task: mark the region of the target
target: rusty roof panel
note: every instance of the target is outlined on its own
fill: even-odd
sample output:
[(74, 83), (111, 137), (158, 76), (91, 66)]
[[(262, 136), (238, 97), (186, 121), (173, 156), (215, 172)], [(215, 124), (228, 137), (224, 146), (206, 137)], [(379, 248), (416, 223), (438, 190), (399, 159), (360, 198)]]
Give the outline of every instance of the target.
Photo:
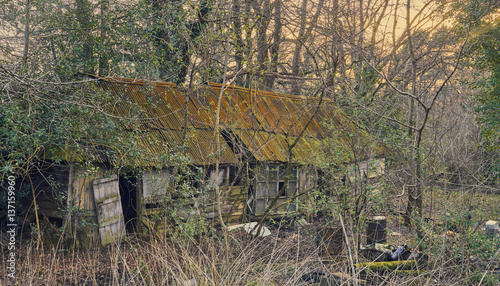
[(179, 104), (178, 98), (180, 97), (177, 91), (173, 89), (168, 85), (154, 86), (134, 84), (125, 84), (107, 81), (101, 84), (102, 88), (111, 90), (113, 92), (112, 96), (120, 101), (115, 106), (116, 108), (110, 111), (116, 113), (115, 115), (126, 118), (139, 117), (143, 131), (152, 128), (162, 128), (172, 130), (179, 130), (183, 128), (184, 124), (183, 111), (185, 110), (183, 105)]
[(280, 139), (278, 135), (273, 133), (269, 133), (260, 131), (255, 134), (257, 146), (257, 150), (256, 154), (260, 155), (260, 158), (255, 157), (260, 161), (275, 161), (286, 162), (288, 158), (287, 154), (287, 150), (282, 147), (279, 141)]
[[(184, 154), (195, 164), (203, 165), (216, 163), (215, 151), (217, 146), (213, 128), (213, 108), (207, 108), (206, 99), (204, 104), (200, 100), (201, 96), (195, 96), (187, 91), (180, 92), (174, 84), (158, 82), (149, 82), (138, 80), (119, 78), (100, 78), (101, 80), (97, 85), (103, 90), (107, 91), (113, 100), (106, 108), (108, 112), (116, 116), (118, 123), (122, 126), (124, 139), (134, 138), (138, 149), (143, 150), (140, 162), (134, 164), (151, 165), (157, 164), (161, 155), (174, 150), (183, 150)], [(238, 160), (222, 136), (218, 134), (221, 151), (219, 162), (223, 164), (236, 164)], [(137, 118), (135, 124), (129, 122), (134, 122), (133, 118)], [(184, 143), (186, 148), (180, 148)], [(186, 105), (186, 98), (190, 99)], [(227, 104), (226, 108), (232, 108)], [(138, 130), (135, 132), (126, 130)], [(203, 96), (207, 96), (206, 91)]]
[(243, 101), (239, 94), (226, 90), (223, 95), (221, 104), (225, 107), (228, 115), (227, 119), (224, 123), (228, 126), (237, 126), (244, 129), (253, 129), (253, 116), (246, 112), (246, 105)]
[[(211, 91), (207, 91), (203, 94), (206, 96), (208, 106), (212, 108), (212, 122), (215, 126), (215, 117), (218, 106), (218, 101), (219, 93)], [(219, 122), (223, 123), (227, 123), (228, 114), (227, 105), (226, 101), (222, 100), (224, 101), (221, 101), (221, 105), (219, 111)]]
[[(128, 157), (124, 153), (122, 164), (141, 166), (156, 166), (161, 165), (161, 157), (170, 158), (173, 153), (186, 156), (193, 164), (200, 165), (206, 165), (215, 164), (216, 160), (215, 153), (216, 144), (213, 131), (202, 130), (198, 129), (190, 129), (186, 135), (183, 130), (153, 130), (146, 132), (124, 132), (123, 135), (127, 140), (133, 139), (137, 145), (136, 149), (129, 152), (137, 152), (136, 156), (133, 156), (135, 162), (126, 162)], [(228, 147), (223, 138), (219, 136), (222, 150), (219, 161), (222, 164), (237, 164), (238, 160)], [(166, 163), (176, 163), (170, 161)]]
[(255, 108), (256, 117), (261, 121), (262, 125), (261, 129), (270, 132), (282, 133), (286, 131), (282, 127), (282, 123), (280, 119), (282, 115), (271, 103), (267, 101), (265, 97), (262, 97), (255, 94), (254, 98), (255, 104), (256, 110)]
[(260, 128), (260, 124), (256, 117), (255, 116), (255, 111), (254, 113), (255, 108), (256, 107), (252, 106), (252, 101), (245, 97), (244, 95), (237, 91), (234, 92), (235, 96), (233, 98), (235, 104), (236, 110), (236, 112), (239, 112), (241, 116), (246, 123), (247, 125), (247, 129), (257, 130)]
[(111, 96), (117, 102), (107, 110), (117, 116), (129, 119), (134, 118), (140, 118), (138, 121), (144, 130), (151, 128), (182, 129), (183, 125), (183, 118), (178, 114), (182, 112), (183, 107), (176, 103), (175, 97), (178, 96), (168, 86), (164, 86), (161, 90), (156, 90), (152, 87), (148, 86), (141, 86), (137, 84), (119, 84), (111, 82), (106, 82), (99, 84), (102, 89), (111, 91)]
[(273, 128), (272, 126), (273, 118), (270, 117), (269, 114), (263, 113), (261, 111), (266, 108), (265, 102), (263, 102), (263, 99), (254, 92), (250, 91), (246, 92), (240, 90), (241, 95), (248, 103), (249, 108), (252, 112), (257, 123), (253, 130), (272, 130)]
[[(136, 124), (125, 120), (121, 123), (124, 129), (139, 129), (140, 148), (146, 149), (150, 157), (163, 153), (166, 147), (176, 149), (185, 144), (185, 154), (196, 164), (215, 164), (216, 137), (214, 133), (218, 100), (222, 90), (219, 114), (221, 128), (229, 129), (240, 138), (243, 143), (258, 161), (267, 161), (286, 162), (288, 158), (288, 149), (298, 136), (303, 135), (292, 150), (294, 162), (307, 163), (313, 153), (331, 149), (346, 148), (346, 143), (352, 141), (353, 134), (361, 140), (369, 139), (367, 134), (359, 129), (332, 101), (325, 99), (318, 110), (319, 99), (254, 90), (212, 83), (208, 86), (202, 86), (193, 91), (177, 88), (174, 84), (118, 78), (103, 78), (99, 86), (108, 91), (116, 100), (110, 103), (108, 109), (112, 114), (129, 119), (136, 116), (142, 119)], [(234, 164), (238, 161), (222, 136), (218, 134), (221, 146), (220, 162)], [(332, 136), (336, 138), (334, 146), (324, 141)], [(329, 128), (323, 122), (329, 122)]]
[(294, 135), (299, 134), (300, 128), (296, 111), (291, 104), (287, 100), (282, 98), (268, 97), (264, 97), (264, 99), (271, 110), (277, 110), (272, 113), (276, 113), (276, 122), (272, 125), (276, 126), (280, 126), (282, 130), (281, 134), (285, 134)]
[[(326, 152), (329, 148), (333, 151), (338, 152), (339, 148), (345, 149), (345, 153), (349, 154), (352, 150), (347, 150), (348, 143), (353, 141), (354, 136), (358, 142), (370, 140), (368, 134), (363, 131), (331, 101), (325, 98), (318, 109), (319, 99), (254, 90), (231, 86), (224, 86), (224, 91), (228, 96), (222, 98), (221, 106), (224, 111), (231, 113), (227, 118), (234, 118), (234, 113), (245, 120), (233, 120), (232, 131), (237, 130), (240, 137), (243, 142), (259, 161), (278, 161), (283, 162), (288, 160), (288, 144), (292, 144), (297, 136), (302, 135), (292, 152), (297, 162), (307, 162), (311, 155), (316, 152)], [(222, 84), (209, 83), (215, 95), (222, 89)], [(333, 137), (335, 148), (322, 142), (326, 139)], [(257, 119), (257, 123), (247, 124)], [(322, 122), (330, 122), (329, 127)]]
[[(288, 146), (293, 143), (297, 137), (291, 136), (286, 136), (281, 134), (269, 133), (261, 131), (249, 131), (243, 130), (237, 133), (242, 141), (248, 149), (258, 161), (287, 162), (288, 160)], [(294, 148), (292, 149), (293, 159), (296, 162), (304, 163), (308, 162), (314, 152), (320, 152), (323, 145), (320, 140), (312, 138), (304, 138), (302, 137)]]
[(209, 93), (211, 93), (211, 90), (205, 89), (202, 87), (193, 92), (187, 91), (185, 92), (189, 92), (188, 117), (189, 116), (193, 125), (197, 128), (210, 128), (214, 126), (215, 122), (214, 117), (214, 113), (212, 108), (208, 102)]
[(194, 92), (189, 94), (187, 109), (187, 114), (183, 114), (190, 119), (190, 123), (196, 128), (204, 129), (209, 128), (213, 128), (213, 121), (212, 110), (207, 107), (202, 105), (199, 101), (199, 97), (195, 96)]
[[(304, 97), (259, 91), (231, 86), (225, 86), (224, 91), (228, 96), (222, 97), (221, 107), (226, 111), (232, 107), (231, 112), (231, 121), (235, 128), (257, 130), (286, 135), (297, 136), (305, 129), (302, 136), (314, 138), (322, 138), (326, 136), (326, 130), (320, 123), (326, 113), (318, 111), (309, 124), (310, 118), (316, 111), (318, 100)], [(218, 94), (222, 88), (222, 84), (211, 83), (210, 85), (214, 93)], [(328, 100), (324, 100), (322, 105), (334, 106), (332, 102)], [(234, 119), (237, 114), (239, 118), (243, 118), (246, 120), (238, 120)], [(216, 105), (211, 105), (216, 111)]]

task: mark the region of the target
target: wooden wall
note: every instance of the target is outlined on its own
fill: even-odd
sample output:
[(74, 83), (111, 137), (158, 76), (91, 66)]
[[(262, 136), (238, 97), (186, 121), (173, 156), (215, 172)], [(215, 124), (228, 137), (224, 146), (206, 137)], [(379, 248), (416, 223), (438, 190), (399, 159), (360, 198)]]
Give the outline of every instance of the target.
[[(240, 223), (245, 219), (247, 195), (248, 189), (245, 187), (229, 185), (230, 179), (228, 166), (220, 166), (218, 181), (214, 169), (207, 170), (206, 179), (204, 182), (200, 182), (201, 187), (208, 188), (208, 192), (199, 196), (195, 196), (193, 199), (182, 206), (175, 206), (178, 210), (178, 215), (183, 219), (187, 220), (189, 215), (187, 215), (193, 208), (209, 220), (218, 221), (219, 218), (215, 192), (215, 185), (217, 182), (220, 188), (222, 202), (221, 207), (224, 221), (229, 224), (236, 224)], [(160, 171), (156, 170), (144, 171), (142, 177), (139, 181), (138, 185), (140, 206), (140, 221), (143, 227), (151, 231), (162, 233), (166, 232), (172, 223), (164, 219), (154, 218), (155, 214), (159, 214), (163, 211), (168, 211), (168, 206), (164, 206), (164, 196), (168, 194), (168, 189), (171, 182), (171, 171), (166, 169)]]
[[(96, 212), (92, 184), (93, 180), (104, 176), (106, 168), (104, 165), (94, 165), (90, 168), (74, 163), (62, 164), (50, 163), (45, 163), (40, 166), (40, 172), (31, 176), (36, 195), (36, 203), (38, 207), (38, 213), (42, 231), (45, 239), (54, 239), (47, 234), (54, 235), (60, 235), (58, 228), (63, 227), (65, 236), (69, 237), (73, 247), (91, 247), (97, 244), (98, 240), (98, 233)], [(27, 220), (28, 224), (36, 219), (32, 214)], [(58, 237), (51, 243), (57, 243)]]
[(40, 166), (41, 173), (32, 176), (33, 187), (35, 188), (36, 197), (36, 201), (39, 213), (48, 218), (53, 222), (57, 219), (61, 220), (65, 218), (65, 212), (63, 211), (66, 207), (66, 191), (68, 187), (70, 170), (69, 166), (60, 164), (47, 164)]
[(66, 218), (66, 222), (68, 226), (68, 231), (72, 237), (76, 247), (88, 248), (99, 244), (99, 237), (97, 223), (97, 218), (92, 184), (94, 180), (103, 177), (105, 173), (106, 167), (102, 165), (93, 165), (89, 168), (75, 164), (70, 164), (69, 181), (68, 192), (67, 205), (69, 212)]

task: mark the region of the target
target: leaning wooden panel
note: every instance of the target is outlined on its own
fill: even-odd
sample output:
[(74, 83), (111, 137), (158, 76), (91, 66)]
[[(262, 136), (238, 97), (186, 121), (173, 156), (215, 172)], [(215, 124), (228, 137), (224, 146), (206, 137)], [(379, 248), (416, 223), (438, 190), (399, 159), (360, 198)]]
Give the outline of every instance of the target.
[(120, 240), (125, 234), (125, 228), (120, 195), (119, 190), (118, 175), (113, 175), (112, 177), (95, 180), (93, 182), (93, 188), (98, 219), (99, 227), (99, 232), (101, 240), (101, 244), (104, 245)]

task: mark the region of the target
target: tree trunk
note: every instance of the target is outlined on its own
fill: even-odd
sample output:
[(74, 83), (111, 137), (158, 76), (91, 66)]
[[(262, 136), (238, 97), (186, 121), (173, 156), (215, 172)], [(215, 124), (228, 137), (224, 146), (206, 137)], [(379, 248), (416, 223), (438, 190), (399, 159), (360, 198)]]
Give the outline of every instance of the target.
[[(271, 54), (270, 69), (271, 72), (277, 73), (278, 69), (279, 52), (280, 52), (279, 48), (280, 46), (282, 29), (281, 14), (281, 4), (282, 6), (281, 0), (276, 0), (274, 3), (274, 10), (275, 8), (274, 17), (274, 26), (273, 39), (273, 43), (270, 50)], [(272, 90), (274, 85), (275, 80), (275, 76), (268, 76), (265, 81), (265, 86), (270, 90)]]
[(92, 25), (91, 21), (92, 15), (91, 3), (87, 0), (76, 0), (77, 13), (76, 13), (78, 21), (80, 25), (82, 33), (82, 44), (83, 54), (82, 52), (83, 71), (86, 73), (95, 74), (95, 68), (93, 62), (94, 45), (95, 43), (94, 38), (92, 34)]
[[(420, 155), (419, 144), (421, 136), (421, 132), (417, 131), (417, 133), (414, 132), (415, 120), (415, 97), (417, 96), (416, 69), (416, 61), (414, 51), (411, 29), (410, 6), (410, 0), (407, 0), (406, 11), (406, 32), (408, 40), (408, 46), (410, 54), (411, 68), (411, 74), (410, 83), (411, 89), (410, 96), (408, 96), (408, 103), (409, 107), (408, 116), (408, 136), (410, 148), (411, 151), (409, 161), (411, 181), (410, 185), (408, 188), (408, 201), (405, 215), (404, 217), (406, 225), (411, 225), (411, 220), (412, 212), (414, 212), (416, 207), (416, 200), (420, 197), (418, 193), (420, 189), (419, 183)], [(422, 211), (417, 209), (420, 213)]]
[[(319, 1), (316, 7), (316, 11), (309, 22), (307, 19), (307, 2), (309, 1), (304, 0), (302, 3), (300, 12), (301, 16), (299, 33), (299, 37), (296, 41), (296, 45), (293, 56), (292, 63), (292, 74), (298, 76), (301, 74), (300, 70), (301, 62), (302, 48), (307, 41), (312, 37), (314, 27), (317, 28), (318, 19), (320, 18), (320, 14), (323, 9), (324, 0)], [(292, 87), (290, 93), (293, 94), (300, 94), (302, 90), (301, 83), (297, 79), (292, 83)], [(307, 27), (307, 23), (309, 23), (309, 27)], [(336, 63), (335, 65), (335, 71), (336, 69)]]
[[(233, 0), (233, 17), (235, 18), (234, 22), (233, 27), (235, 38), (236, 45), (235, 48), (235, 53), (236, 73), (240, 72), (243, 68), (243, 60), (245, 47), (244, 46), (242, 35), (243, 35), (241, 19), (240, 20), (241, 6), (240, 0)], [(235, 83), (236, 86), (245, 86), (244, 80), (241, 76), (237, 76)]]
[[(296, 45), (293, 56), (292, 63), (292, 74), (298, 77), (300, 73), (301, 55), (301, 51), (304, 39), (305, 31), (306, 27), (307, 5), (308, 0), (303, 0), (302, 3), (300, 13), (301, 17), (300, 18), (300, 26), (298, 38), (296, 41)], [(293, 80), (292, 87), (290, 93), (296, 95), (300, 94), (301, 90), (300, 82), (297, 80)]]
[[(106, 26), (106, 19), (108, 12), (109, 7), (109, 3), (108, 0), (106, 0), (101, 3), (101, 21), (100, 25), (101, 33), (100, 37), (101, 39), (101, 43), (105, 43), (107, 35)], [(100, 48), (99, 55), (99, 75), (101, 76), (105, 75), (109, 73), (109, 69), (108, 58), (107, 49), (104, 45)]]
[(28, 64), (28, 60), (30, 41), (30, 7), (30, 2), (31, 1), (27, 0), (25, 10), (25, 18), (26, 24), (25, 22), (24, 39), (24, 49), (23, 54), (22, 63), (23, 69), (22, 67), (23, 73), (28, 71), (27, 70)]
[(268, 70), (269, 56), (269, 49), (267, 39), (267, 31), (270, 21), (270, 5), (269, 0), (264, 0), (261, 7), (257, 1), (253, 2), (254, 9), (257, 15), (257, 57), (256, 59), (257, 63), (258, 85), (259, 89), (264, 90), (268, 90), (268, 88), (265, 84), (265, 77), (261, 75)]

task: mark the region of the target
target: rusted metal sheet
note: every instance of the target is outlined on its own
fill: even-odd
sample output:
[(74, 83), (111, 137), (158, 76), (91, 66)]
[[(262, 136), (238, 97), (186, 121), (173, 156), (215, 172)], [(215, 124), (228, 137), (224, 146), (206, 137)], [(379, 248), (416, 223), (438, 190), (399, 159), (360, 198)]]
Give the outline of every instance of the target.
[[(353, 143), (353, 136), (360, 142), (367, 143), (370, 139), (366, 132), (360, 131), (356, 124), (350, 119), (330, 100), (324, 98), (318, 110), (319, 99), (268, 92), (212, 83), (207, 86), (202, 86), (193, 91), (178, 88), (175, 84), (119, 78), (104, 78), (99, 85), (102, 89), (111, 93), (112, 97), (120, 100), (110, 104), (108, 108), (112, 114), (126, 118), (141, 117), (140, 121), (128, 123), (125, 119), (119, 122), (124, 129), (134, 130), (138, 128), (144, 134), (136, 135), (145, 138), (139, 138), (140, 144), (151, 156), (164, 152), (166, 146), (172, 148), (185, 144), (185, 152), (192, 159), (194, 164), (214, 164), (214, 154), (217, 149), (214, 129), (219, 97), (222, 91), (219, 114), (219, 122), (222, 128), (240, 134), (242, 141), (258, 161), (277, 161), (284, 162), (288, 160), (288, 146), (299, 136), (303, 137), (292, 151), (297, 162), (305, 162), (310, 158), (311, 152), (317, 152), (319, 146), (328, 147), (328, 143), (323, 141), (337, 136), (337, 141)], [(220, 163), (237, 163), (238, 161), (223, 138), (219, 136), (220, 148), (225, 151), (220, 157)], [(334, 130), (327, 128), (324, 123), (329, 121)]]
[[(288, 148), (294, 142), (297, 137), (293, 136), (288, 136), (260, 131), (248, 131), (244, 130), (237, 133), (237, 134), (242, 141), (256, 159), (258, 161), (263, 161), (286, 162), (289, 160)], [(307, 164), (313, 155), (321, 155), (325, 146), (320, 139), (310, 138), (300, 138), (296, 146), (292, 150), (293, 157), (292, 162)]]
[(98, 220), (99, 226), (99, 232), (102, 245), (120, 241), (125, 234), (124, 216), (123, 215), (117, 175), (113, 175), (112, 177), (99, 179), (93, 181), (93, 188)]
[(215, 122), (213, 117), (213, 109), (206, 104), (206, 99), (203, 93), (199, 90), (193, 92), (186, 90), (186, 98), (188, 98), (187, 111), (185, 115), (190, 119), (190, 123), (196, 128), (202, 129), (213, 128)]
[(279, 125), (283, 131), (282, 134), (296, 135), (300, 134), (301, 129), (302, 130), (298, 112), (294, 107), (292, 102), (281, 97), (263, 97), (264, 101), (266, 101), (269, 107), (274, 107), (276, 115), (276, 121), (273, 125), (276, 131), (276, 126)]
[[(193, 164), (198, 165), (207, 165), (214, 164), (216, 160), (215, 155), (217, 148), (216, 137), (213, 130), (194, 129), (182, 130), (152, 130), (145, 132), (123, 132), (124, 140), (134, 140), (140, 153), (133, 156), (134, 162), (127, 162), (128, 156), (123, 157), (122, 165), (149, 166), (157, 166), (160, 161), (162, 156), (167, 156), (172, 154), (183, 155)], [(219, 142), (221, 150), (220, 155), (219, 162), (229, 164), (237, 164), (239, 161), (229, 147), (223, 137), (219, 134)]]
[[(237, 113), (239, 119), (232, 122), (233, 133), (236, 128), (241, 140), (258, 161), (277, 161), (284, 162), (288, 161), (288, 146), (301, 134), (306, 139), (300, 139), (292, 151), (295, 161), (304, 162), (309, 158), (312, 152), (319, 151), (311, 148), (323, 145), (319, 143), (310, 144), (309, 141), (320, 142), (327, 132), (320, 123), (323, 118), (319, 118), (318, 114), (314, 117), (309, 125), (307, 124), (317, 108), (318, 100), (308, 100), (307, 98), (267, 92), (229, 86), (224, 88), (224, 95), (220, 106), (224, 109), (224, 114), (228, 113), (227, 109), (231, 106), (231, 113)], [(220, 94), (223, 85), (212, 83), (211, 86), (214, 94)], [(214, 104), (210, 105), (215, 108)]]
[[(324, 136), (325, 132), (324, 127), (319, 123), (322, 119), (317, 114), (310, 124), (307, 124), (317, 107), (318, 100), (311, 100), (306, 98), (281, 94), (272, 93), (234, 87), (226, 87), (224, 91), (232, 101), (235, 97), (240, 99), (248, 105), (234, 104), (234, 108), (239, 108), (239, 118), (246, 118), (242, 121), (246, 124), (257, 119), (259, 124), (253, 124), (252, 127), (241, 125), (237, 128), (259, 130), (279, 134), (297, 136), (305, 129), (303, 136), (309, 137), (320, 138)], [(219, 84), (210, 84), (215, 94), (220, 93), (222, 86)], [(247, 111), (244, 107), (248, 107), (251, 106), (251, 113), (245, 112)], [(325, 104), (332, 104), (332, 102), (325, 100)], [(221, 106), (225, 106), (223, 102)]]
[[(298, 135), (302, 137), (292, 151), (296, 162), (308, 162), (312, 152), (320, 153), (329, 149), (337, 153), (341, 150), (346, 153), (351, 153), (350, 145), (363, 146), (363, 150), (359, 152), (358, 156), (364, 156), (364, 154), (382, 154), (384, 148), (380, 144), (375, 148), (376, 152), (370, 152), (371, 137), (343, 112), (338, 107), (334, 102), (328, 99), (322, 99), (321, 106), (318, 98), (307, 97), (275, 93), (230, 86), (223, 86), (217, 83), (209, 83), (213, 93), (212, 98), (219, 94), (223, 88), (225, 94), (222, 98), (221, 107), (221, 120), (231, 121), (233, 130), (244, 130), (248, 132), (240, 132), (242, 140), (258, 161), (279, 161), (283, 162), (288, 160), (288, 147)], [(345, 153), (342, 158), (348, 158), (353, 157)], [(210, 104), (215, 111), (216, 105)], [(250, 124), (256, 120), (259, 122)]]
[(135, 122), (139, 123), (142, 129), (161, 128), (172, 130), (178, 130), (184, 128), (184, 120), (183, 116), (185, 108), (185, 104), (179, 104), (184, 100), (180, 94), (173, 88), (169, 86), (155, 86), (149, 85), (127, 84), (106, 81), (98, 84), (103, 90), (111, 91), (111, 98), (120, 100), (113, 106), (108, 107), (108, 110), (114, 114), (128, 120), (135, 118), (140, 118)]
[[(216, 160), (215, 154), (220, 149), (219, 162), (224, 163), (228, 163), (235, 164), (239, 162), (238, 160), (227, 144), (224, 138), (219, 134), (215, 135), (213, 130), (201, 130), (193, 129), (191, 137), (188, 141), (187, 139), (188, 145), (187, 149), (194, 162), (205, 165), (215, 164)], [(217, 146), (217, 135), (219, 138), (219, 146)]]
[[(213, 131), (214, 117), (214, 108), (206, 105), (213, 104), (216, 98), (209, 89), (202, 90), (202, 95), (186, 90), (181, 90), (174, 84), (159, 82), (152, 82), (112, 77), (114, 78), (102, 78), (98, 85), (100, 89), (108, 93), (113, 102), (106, 107), (107, 111), (119, 118), (118, 123), (124, 129), (123, 140), (135, 139), (139, 148), (143, 151), (134, 162), (127, 162), (137, 165), (144, 165), (149, 166), (157, 164), (160, 156), (173, 151), (183, 152), (195, 164), (203, 165), (216, 163), (213, 155), (217, 149), (217, 137)], [(220, 163), (231, 164), (236, 164), (238, 161), (221, 135), (219, 135), (219, 146), (223, 151), (220, 155)], [(225, 109), (232, 109), (231, 105), (225, 100)], [(237, 116), (233, 110), (231, 119), (234, 120)], [(184, 150), (181, 146), (185, 146)]]

